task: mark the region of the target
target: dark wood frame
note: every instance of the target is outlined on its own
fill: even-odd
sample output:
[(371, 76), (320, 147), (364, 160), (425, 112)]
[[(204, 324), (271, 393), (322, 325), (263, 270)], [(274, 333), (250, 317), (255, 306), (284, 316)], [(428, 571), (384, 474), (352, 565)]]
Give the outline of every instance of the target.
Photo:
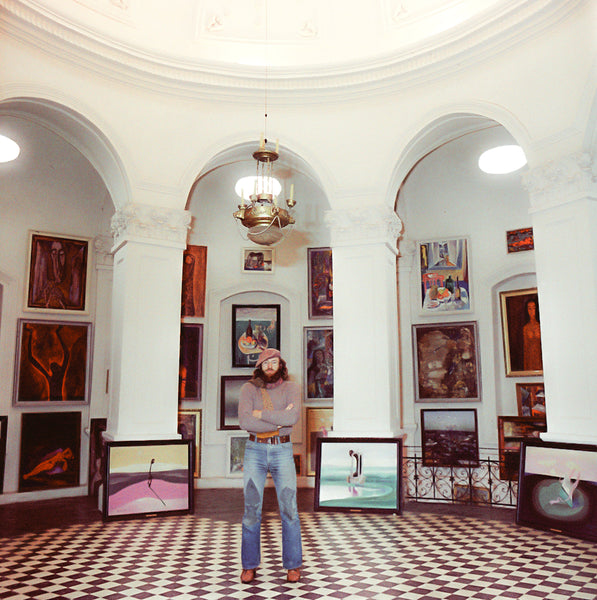
[(523, 441), (521, 449), (521, 457), (519, 477), (516, 522), (518, 524), (592, 541), (597, 541), (597, 445), (531, 441)]
[[(246, 305), (232, 304), (232, 324), (231, 328), (232, 338), (231, 342), (232, 356), (232, 367), (236, 368), (239, 367), (244, 368), (253, 367), (259, 356), (262, 351), (267, 348), (271, 348), (280, 349), (280, 337), (281, 324), (280, 317), (281, 309), (279, 304), (250, 304)], [(254, 343), (248, 346), (249, 349), (254, 349), (254, 352), (243, 351), (239, 348), (242, 345), (241, 340), (246, 337), (245, 330), (249, 328), (245, 325), (239, 326), (240, 321), (238, 317), (240, 311), (254, 311), (254, 315), (258, 318), (247, 319), (253, 329), (252, 333), (255, 334), (257, 326), (268, 329), (266, 328), (275, 320), (275, 330), (273, 334), (268, 335), (264, 332), (267, 337), (267, 344), (260, 344), (257, 340), (256, 336), (253, 336)], [(269, 313), (268, 318), (264, 318), (263, 312)]]
[[(179, 409), (178, 414), (178, 433), (181, 434), (183, 440), (188, 440), (193, 441), (193, 463), (194, 469), (193, 474), (194, 478), (201, 478), (201, 472), (202, 416), (202, 409)], [(184, 417), (191, 419), (191, 431), (188, 430), (184, 421)]]
[[(103, 498), (103, 520), (112, 520), (160, 515), (189, 514), (193, 513), (193, 442), (189, 440), (171, 440), (113, 441), (106, 442), (106, 462), (105, 467), (106, 479)], [(136, 493), (136, 499), (130, 510), (117, 508), (115, 504), (117, 493), (129, 487), (129, 497)], [(175, 465), (174, 460), (181, 460), (179, 468), (160, 471), (156, 467), (161, 462), (167, 465)], [(174, 494), (176, 485), (182, 485), (186, 488), (184, 495)], [(174, 497), (165, 496), (164, 491), (169, 491)], [(144, 466), (142, 470), (137, 470), (140, 464)], [(134, 452), (126, 452), (127, 448), (131, 448)]]
[(0, 416), (0, 493), (3, 493), (4, 485), (5, 461), (6, 457), (7, 435), (7, 430), (8, 416)]
[[(309, 319), (331, 319), (333, 316), (333, 274), (332, 249), (328, 247), (322, 247), (318, 248), (308, 248), (308, 284), (309, 288), (308, 295), (308, 313)], [(325, 295), (324, 306), (319, 305), (319, 299), (322, 295), (317, 290), (323, 290)]]
[[(400, 514), (402, 509), (402, 438), (374, 438), (348, 437), (344, 438), (326, 437), (317, 439), (317, 459), (314, 500), (314, 510), (319, 511), (352, 511)], [(389, 492), (385, 494), (385, 498), (359, 494), (359, 488), (366, 488), (371, 482), (377, 488), (390, 486)], [(389, 450), (381, 460), (376, 455), (371, 462), (371, 454), (363, 456), (368, 446), (379, 454), (382, 447), (388, 446)], [(342, 493), (333, 499), (322, 499), (322, 487), (328, 492), (342, 489)], [(340, 459), (339, 453), (345, 454), (346, 466), (344, 470), (337, 464)], [(387, 460), (395, 460), (395, 465), (388, 465)], [(388, 480), (389, 469), (394, 467), (392, 474)]]
[(251, 379), (251, 375), (222, 375), (220, 383), (220, 430), (240, 430), (238, 423), (238, 403), (239, 399), (236, 395), (233, 399), (230, 396), (230, 386), (234, 384), (236, 392), (240, 393), (241, 386)]
[[(453, 467), (477, 467), (479, 462), (478, 423), (476, 409), (456, 408), (452, 409), (421, 409), (421, 429), (423, 466)], [(454, 420), (461, 421), (462, 426), (467, 424), (461, 419), (467, 416), (472, 417), (472, 423), (473, 429), (454, 429)], [(435, 417), (444, 426), (440, 429), (433, 429), (431, 421)], [(473, 433), (473, 439), (469, 442), (466, 438), (470, 437)]]
[(529, 417), (523, 416), (498, 416), (499, 469), (500, 479), (507, 480), (517, 480), (518, 478), (520, 459), (520, 449), (523, 441), (538, 438), (541, 432), (547, 431), (546, 422), (544, 418)]
[[(89, 402), (91, 375), (92, 329), (90, 322), (45, 320), (18, 319), (15, 368), (13, 392), (13, 404), (20, 406), (33, 406), (46, 409), (71, 405), (83, 405)], [(59, 367), (65, 369), (61, 386), (61, 393), (64, 388), (76, 389), (82, 385), (84, 386), (80, 397), (55, 400), (42, 398), (42, 388), (50, 387), (50, 380), (53, 376), (51, 363), (62, 361)], [(29, 331), (32, 338), (32, 354), (34, 349), (37, 367), (28, 355), (28, 343), (25, 339), (24, 331)], [(68, 340), (58, 333), (60, 329), (68, 332)]]
[[(179, 406), (184, 407), (190, 403), (199, 402), (202, 398), (202, 366), (203, 344), (203, 325), (195, 323), (181, 323), (180, 347), (179, 364)], [(185, 397), (182, 396), (183, 386), (184, 382)], [(194, 391), (197, 393), (187, 395), (188, 391)], [(189, 388), (189, 381), (191, 384)]]
[[(437, 323), (414, 324), (412, 328), (415, 383), (415, 402), (460, 402), (481, 400), (481, 373), (477, 321)], [(462, 395), (458, 387), (449, 380), (447, 373), (456, 373), (459, 367), (470, 384), (466, 391), (469, 395)], [(438, 359), (442, 361), (444, 377), (437, 382), (434, 376), (438, 371), (437, 364)], [(461, 349), (465, 346), (468, 353), (472, 352), (472, 359), (464, 358)], [(456, 377), (456, 381), (463, 381), (463, 377)], [(472, 371), (472, 376), (467, 375)]]

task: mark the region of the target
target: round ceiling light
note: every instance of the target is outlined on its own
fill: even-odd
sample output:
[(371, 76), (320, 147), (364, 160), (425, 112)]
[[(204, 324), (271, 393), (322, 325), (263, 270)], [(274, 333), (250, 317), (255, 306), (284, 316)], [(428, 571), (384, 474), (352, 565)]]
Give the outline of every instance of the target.
[(269, 177), (247, 176), (238, 180), (235, 186), (235, 191), (238, 196), (242, 198), (249, 199), (252, 194), (260, 194), (264, 193), (271, 194), (276, 197), (280, 194), (282, 187), (279, 181), (275, 178)]
[(505, 174), (513, 172), (523, 167), (526, 163), (526, 157), (521, 147), (517, 145), (504, 145), (485, 151), (479, 158), (478, 164), (480, 169), (484, 172), (490, 174)]
[(0, 134), (0, 163), (13, 161), (17, 158), (20, 152), (20, 147), (15, 141), (10, 138)]

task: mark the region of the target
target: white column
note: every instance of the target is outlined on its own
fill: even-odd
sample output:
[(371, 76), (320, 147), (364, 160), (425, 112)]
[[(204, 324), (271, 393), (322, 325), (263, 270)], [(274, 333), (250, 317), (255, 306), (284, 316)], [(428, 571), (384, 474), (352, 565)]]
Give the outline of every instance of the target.
[(178, 378), (182, 268), (182, 260), (190, 218), (187, 211), (135, 204), (126, 206), (115, 214), (112, 220), (112, 229), (115, 237), (112, 309), (112, 347), (110, 393), (110, 407), (105, 437), (110, 440), (177, 439)]
[(410, 446), (415, 445), (415, 435), (417, 427), (417, 421), (415, 417), (415, 403), (413, 351), (412, 340), (411, 313), (411, 300), (412, 296), (410, 288), (411, 276), (417, 247), (414, 241), (407, 239), (402, 239), (399, 244), (398, 273), (399, 332), (400, 354), (400, 376), (402, 428), (407, 437), (405, 443)]
[(334, 278), (334, 435), (349, 435), (391, 437), (399, 433), (399, 403), (398, 342), (396, 277), (396, 242), (401, 226), (400, 220), (391, 208), (383, 206), (371, 206), (362, 209), (338, 210), (326, 212), (326, 222), (331, 231)]
[(548, 432), (541, 437), (545, 440), (567, 442), (597, 443), (597, 413), (595, 395), (595, 378), (597, 359), (597, 189), (592, 171), (592, 160), (587, 154), (574, 154), (536, 168), (529, 173), (525, 182), (530, 194), (539, 299)]

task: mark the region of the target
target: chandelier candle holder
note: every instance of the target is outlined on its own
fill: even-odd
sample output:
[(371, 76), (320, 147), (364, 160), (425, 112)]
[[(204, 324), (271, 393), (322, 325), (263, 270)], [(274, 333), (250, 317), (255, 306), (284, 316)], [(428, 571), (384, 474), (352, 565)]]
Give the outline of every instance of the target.
[(295, 223), (292, 210), (296, 204), (294, 197), (294, 183), (290, 187), (290, 196), (286, 201), (287, 209), (278, 205), (278, 197), (281, 187), (273, 172), (273, 163), (279, 158), (277, 142), (275, 151), (267, 148), (267, 141), (262, 135), (259, 147), (252, 155), (256, 162), (257, 173), (254, 179), (253, 190), (245, 200), (245, 193), (241, 186), (240, 194), (241, 200), (237, 211), (233, 212), (233, 217), (247, 229), (247, 238), (257, 244), (267, 246), (273, 245), (282, 240), (285, 234), (284, 228)]

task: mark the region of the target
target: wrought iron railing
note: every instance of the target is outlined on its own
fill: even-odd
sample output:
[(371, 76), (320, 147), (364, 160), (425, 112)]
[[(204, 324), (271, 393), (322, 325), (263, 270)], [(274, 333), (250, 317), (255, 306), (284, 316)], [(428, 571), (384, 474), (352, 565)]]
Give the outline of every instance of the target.
[(403, 467), (403, 475), (407, 501), (464, 503), (490, 506), (515, 507), (517, 502), (518, 481), (509, 479), (500, 479), (500, 473), (504, 475), (505, 465), (501, 464), (497, 450), (481, 448), (478, 466), (444, 466), (426, 465), (420, 447), (408, 446), (404, 448)]

